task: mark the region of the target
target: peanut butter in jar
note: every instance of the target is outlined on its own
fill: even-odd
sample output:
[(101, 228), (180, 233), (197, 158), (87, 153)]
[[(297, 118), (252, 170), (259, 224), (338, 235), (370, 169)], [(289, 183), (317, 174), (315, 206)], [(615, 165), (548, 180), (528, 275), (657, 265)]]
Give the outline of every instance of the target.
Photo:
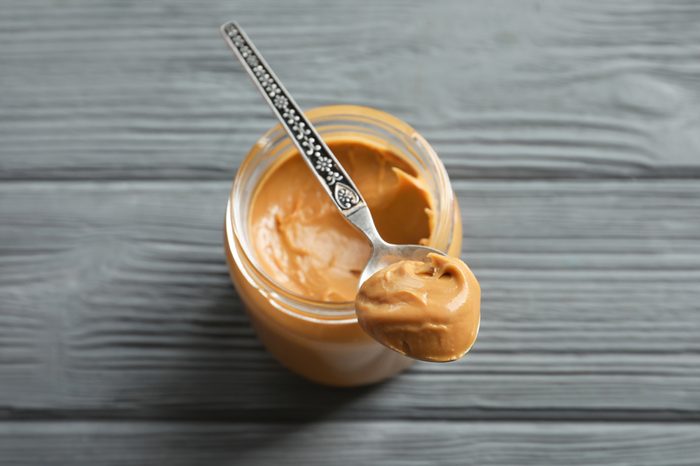
[[(291, 370), (316, 382), (338, 386), (362, 385), (382, 381), (411, 365), (412, 360), (376, 342), (360, 328), (354, 308), (359, 276), (370, 253), (370, 245), (364, 237), (342, 218), (279, 126), (264, 135), (253, 147), (238, 170), (231, 193), (225, 219), (225, 248), (231, 276), (259, 338), (274, 357)], [(330, 106), (308, 111), (307, 115), (354, 180), (370, 208), (379, 232), (385, 240), (399, 244), (425, 244), (457, 257), (461, 249), (461, 221), (458, 207), (444, 167), (428, 143), (407, 124), (381, 111), (358, 106)]]

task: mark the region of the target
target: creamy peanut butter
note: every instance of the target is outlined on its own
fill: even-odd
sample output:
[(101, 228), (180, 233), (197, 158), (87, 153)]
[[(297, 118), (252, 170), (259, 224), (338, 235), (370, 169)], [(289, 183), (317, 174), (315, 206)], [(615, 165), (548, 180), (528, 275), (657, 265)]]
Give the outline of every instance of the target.
[[(359, 278), (370, 254), (370, 245), (365, 237), (344, 219), (295, 150), (290, 149), (267, 171), (253, 195), (249, 221), (249, 229), (256, 257), (266, 274), (275, 282), (290, 291), (308, 299), (330, 302), (355, 302), (358, 320), (363, 330), (384, 345), (411, 358), (433, 361), (449, 361), (461, 357), (473, 344), (478, 330), (480, 292), (478, 283), (465, 263), (453, 257), (430, 255), (430, 262), (401, 261), (378, 272), (364, 283), (358, 295)], [(379, 232), (386, 241), (398, 244), (427, 244), (434, 228), (433, 200), (424, 180), (415, 169), (386, 146), (363, 139), (327, 139), (328, 144), (357, 185), (370, 209)]]
[[(322, 254), (307, 253), (312, 242), (301, 237), (301, 232), (308, 233), (323, 248), (335, 239), (333, 251), (348, 249), (367, 255), (370, 247), (326, 202), (325, 195), (279, 128), (273, 128), (260, 138), (247, 154), (239, 169), (229, 197), (224, 226), (224, 248), (231, 278), (259, 339), (274, 358), (292, 371), (315, 382), (335, 386), (358, 386), (385, 380), (410, 366), (413, 360), (377, 342), (362, 329), (353, 311), (356, 281), (354, 267), (360, 267), (364, 261), (343, 252), (334, 264), (346, 264), (333, 272), (345, 282), (344, 286), (333, 285), (335, 292), (328, 292), (320, 285), (303, 278), (315, 261), (324, 264)], [(346, 147), (343, 164), (353, 164), (349, 159), (375, 160), (361, 188), (365, 197), (371, 197), (371, 192), (408, 191), (408, 195), (393, 201), (389, 195), (380, 203), (370, 199), (370, 206), (383, 235), (394, 242), (414, 243), (429, 237), (428, 245), (440, 245), (452, 257), (460, 254), (462, 243), (462, 229), (460, 211), (443, 168), (431, 147), (413, 128), (389, 114), (370, 108), (344, 105), (323, 107), (308, 111), (307, 116), (324, 131), (324, 140), (339, 154)], [(285, 219), (288, 231), (297, 232), (295, 245), (307, 251), (299, 255), (281, 242), (283, 236), (274, 224)], [(330, 306), (338, 312), (328, 312), (328, 306), (299, 299), (309, 288), (312, 295), (344, 301)], [(315, 212), (299, 207), (296, 214), (308, 220), (295, 228), (291, 205), (302, 205), (307, 198), (316, 199)], [(314, 215), (330, 217), (332, 211), (339, 223), (329, 223), (319, 229), (313, 226)], [(385, 207), (386, 217), (380, 217), (384, 201), (388, 205), (398, 203), (406, 208), (394, 214)], [(301, 262), (297, 277), (287, 277), (285, 264), (295, 265)], [(364, 168), (354, 163), (353, 177)], [(323, 273), (316, 273), (327, 283), (332, 281)], [(280, 183), (284, 185), (284, 191), (278, 191)], [(275, 186), (267, 183), (276, 178)]]
[[(310, 299), (332, 302), (346, 302), (355, 300), (360, 275), (370, 255), (370, 246), (366, 238), (344, 219), (295, 150), (280, 156), (280, 162), (271, 168), (260, 184), (253, 198), (250, 220), (250, 229), (257, 257), (265, 272), (276, 282), (291, 291)], [(351, 176), (369, 206), (379, 232), (386, 241), (399, 244), (426, 244), (433, 228), (432, 200), (424, 181), (411, 166), (396, 155), (390, 148), (366, 140), (346, 138), (327, 141), (328, 145)]]
[(480, 320), (480, 287), (474, 275), (464, 262), (454, 257), (429, 254), (430, 262), (408, 261), (399, 261), (377, 272), (363, 283), (356, 298), (356, 310), (360, 326), (376, 340), (394, 350), (416, 359), (437, 362), (446, 362), (460, 358), (470, 349), (476, 338)]

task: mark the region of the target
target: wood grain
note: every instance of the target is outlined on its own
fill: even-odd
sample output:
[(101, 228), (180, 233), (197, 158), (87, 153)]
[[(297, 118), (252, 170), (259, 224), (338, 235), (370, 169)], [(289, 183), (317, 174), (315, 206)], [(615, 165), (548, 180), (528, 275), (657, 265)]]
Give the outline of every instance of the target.
[(181, 184), (168, 182), (10, 183), (0, 187), (0, 244), (9, 245), (0, 256), (0, 300), (3, 319), (25, 319), (26, 331), (4, 330), (2, 346), (14, 354), (28, 354), (23, 366), (0, 365), (0, 401), (8, 410), (5, 416), (61, 416), (165, 418), (302, 419), (309, 415), (359, 419), (425, 418), (480, 419), (700, 419), (700, 307), (700, 245), (700, 185), (691, 181), (539, 181), (457, 181), (455, 186), (465, 218), (464, 254), (481, 280), (484, 292), (483, 319), (479, 343), (464, 362), (448, 365), (420, 364), (396, 381), (361, 391), (334, 391), (312, 386), (281, 370), (259, 346), (229, 282), (221, 250), (221, 224), (229, 183), (216, 181)]
[(372, 422), (288, 424), (224, 423), (188, 423), (30, 422), (19, 425), (0, 423), (0, 450), (6, 465), (120, 465), (124, 464), (155, 465), (192, 465), (215, 464), (258, 465), (320, 465), (335, 464), (412, 465), (450, 465), (600, 465), (696, 465), (700, 449), (700, 429), (697, 425), (652, 423), (644, 425), (633, 425), (622, 423), (512, 423)]
[[(553, 0), (397, 1), (156, 0), (147, 2), (3, 0), (0, 10), (0, 318), (0, 462), (4, 465), (127, 464), (269, 464), (692, 465), (700, 459), (700, 3), (690, 0)], [(374, 387), (335, 391), (307, 383), (279, 367), (258, 343), (228, 279), (222, 253), (221, 226), (230, 180), (247, 149), (274, 121), (218, 35), (218, 25), (232, 18), (244, 26), (304, 108), (341, 103), (375, 106), (408, 121), (432, 143), (449, 170), (464, 217), (464, 251), (483, 286), (483, 319), (479, 342), (466, 360), (450, 365), (417, 364), (399, 378)]]
[(700, 173), (700, 78), (700, 7), (688, 1), (509, 1), (379, 2), (364, 0), (354, 3), (308, 1), (291, 5), (254, 0), (208, 2), (204, 9), (198, 1), (120, 2), (67, 1), (36, 14), (46, 3), (39, 0), (8, 0), (0, 16), (0, 86), (11, 91), (0, 94), (0, 179), (229, 179), (248, 148), (274, 121), (218, 35), (217, 26), (232, 17), (244, 25), (304, 108), (345, 102), (380, 107), (410, 122), (431, 141), (456, 178), (616, 178), (639, 177), (696, 178)]

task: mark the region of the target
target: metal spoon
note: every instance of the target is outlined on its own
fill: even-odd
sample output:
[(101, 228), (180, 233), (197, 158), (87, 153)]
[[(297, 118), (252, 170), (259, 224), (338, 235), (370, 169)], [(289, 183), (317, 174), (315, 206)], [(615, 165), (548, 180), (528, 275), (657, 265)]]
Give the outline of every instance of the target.
[(372, 246), (371, 256), (360, 277), (359, 286), (376, 272), (395, 262), (402, 260), (424, 261), (429, 253), (445, 255), (442, 251), (419, 245), (396, 245), (385, 242), (378, 233), (367, 205), (350, 177), (290, 95), (244, 31), (234, 22), (228, 22), (221, 26), (222, 35), (277, 117), (313, 173), (340, 212), (350, 223), (367, 237)]

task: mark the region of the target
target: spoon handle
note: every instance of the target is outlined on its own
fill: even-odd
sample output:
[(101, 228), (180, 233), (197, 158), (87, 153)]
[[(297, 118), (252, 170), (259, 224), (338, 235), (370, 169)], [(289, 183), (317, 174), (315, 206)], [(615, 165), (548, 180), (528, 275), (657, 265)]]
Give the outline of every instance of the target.
[[(228, 22), (221, 26), (221, 31), (226, 41), (273, 111), (317, 179), (343, 215), (347, 217), (360, 210), (365, 210), (366, 204), (359, 191), (347, 173), (313, 126), (290, 95), (244, 31), (234, 22)], [(348, 220), (366, 233), (366, 219), (359, 226), (353, 218)]]

